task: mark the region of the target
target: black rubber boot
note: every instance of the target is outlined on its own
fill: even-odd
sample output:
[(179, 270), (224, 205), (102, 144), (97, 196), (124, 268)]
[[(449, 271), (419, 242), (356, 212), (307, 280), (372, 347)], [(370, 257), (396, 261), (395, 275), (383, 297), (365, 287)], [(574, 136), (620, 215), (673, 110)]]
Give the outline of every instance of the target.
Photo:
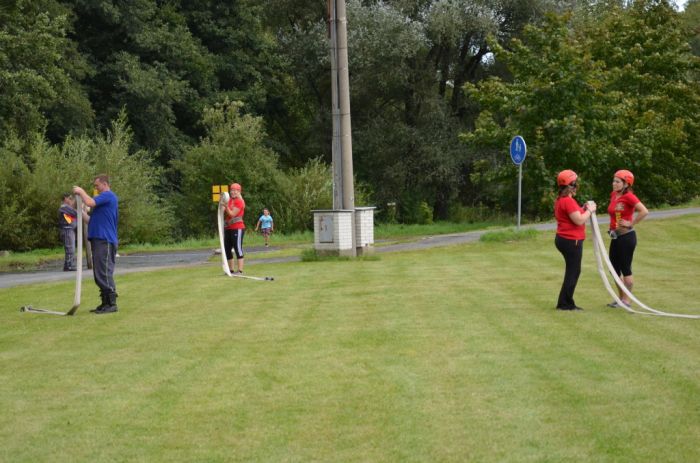
[(100, 309), (95, 311), (96, 314), (101, 314), (117, 312), (118, 310), (116, 302), (117, 294), (116, 292), (112, 292), (106, 295), (106, 305)]
[(109, 302), (107, 294), (103, 293), (101, 293), (101, 304), (99, 305), (94, 309), (90, 310), (90, 312), (95, 313), (102, 310), (105, 306), (109, 305)]

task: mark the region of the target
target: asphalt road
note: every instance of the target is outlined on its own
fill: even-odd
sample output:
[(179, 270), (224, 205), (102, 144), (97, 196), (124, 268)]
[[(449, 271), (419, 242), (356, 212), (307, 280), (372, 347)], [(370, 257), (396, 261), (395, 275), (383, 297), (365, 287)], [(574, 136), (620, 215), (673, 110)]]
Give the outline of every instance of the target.
[[(212, 249), (202, 251), (183, 251), (159, 253), (144, 253), (132, 254), (118, 257), (115, 275), (154, 270), (171, 267), (182, 267), (209, 264), (209, 259), (215, 254)], [(469, 232), (425, 237), (409, 242), (376, 247), (375, 251), (379, 253), (432, 248), (476, 241), (487, 231), (480, 230)], [(0, 273), (0, 288), (12, 287), (20, 285), (75, 279), (74, 272), (62, 272), (62, 261), (51, 264), (41, 271)], [(647, 220), (661, 219), (690, 214), (700, 214), (700, 207), (655, 211), (650, 212)], [(271, 258), (259, 257), (246, 263), (246, 267), (260, 263), (273, 263), (299, 261), (299, 257)], [(556, 230), (556, 223), (543, 223), (543, 224), (521, 225), (522, 229), (551, 230)], [(263, 254), (274, 250), (276, 248), (252, 247), (246, 249), (246, 254)], [(83, 266), (83, 279), (92, 279), (92, 271)], [(608, 222), (607, 214), (599, 216), (599, 223), (603, 224)]]

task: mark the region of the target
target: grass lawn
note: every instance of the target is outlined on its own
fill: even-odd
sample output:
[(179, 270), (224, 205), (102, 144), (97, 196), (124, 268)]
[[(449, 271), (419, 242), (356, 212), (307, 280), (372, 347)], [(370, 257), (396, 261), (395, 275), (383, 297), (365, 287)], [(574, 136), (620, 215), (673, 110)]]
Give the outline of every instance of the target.
[[(700, 462), (700, 321), (631, 315), (605, 306), (609, 299), (595, 270), (591, 243), (586, 243), (583, 273), (575, 296), (584, 313), (554, 311), (564, 266), (549, 231), (515, 242), (488, 241), (422, 251), (384, 254), (377, 260), (329, 261), (250, 266), (250, 274), (275, 276), (274, 283), (221, 277), (218, 264), (118, 276), (119, 314), (96, 316), (87, 312), (97, 301), (96, 288), (89, 280), (84, 284), (83, 307), (74, 318), (19, 313), (23, 304), (66, 310), (72, 302), (73, 284), (65, 282), (0, 290), (0, 462), (61, 461), (191, 461), (552, 462)], [(639, 245), (635, 259), (636, 295), (656, 309), (700, 314), (700, 216), (648, 221), (638, 227)]]

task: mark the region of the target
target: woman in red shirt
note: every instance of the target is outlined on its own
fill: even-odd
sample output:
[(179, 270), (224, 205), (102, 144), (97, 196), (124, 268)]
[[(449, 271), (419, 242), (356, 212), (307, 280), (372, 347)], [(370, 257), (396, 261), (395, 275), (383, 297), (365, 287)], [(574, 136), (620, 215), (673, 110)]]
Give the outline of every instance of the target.
[(559, 192), (554, 208), (555, 216), (557, 223), (557, 230), (555, 240), (555, 246), (563, 256), (566, 264), (564, 279), (559, 295), (556, 309), (561, 310), (583, 310), (574, 303), (574, 294), (581, 270), (583, 243), (585, 239), (585, 223), (596, 209), (596, 204), (590, 200), (584, 207), (580, 206), (573, 197), (577, 190), (577, 174), (571, 170), (564, 170), (558, 174), (557, 181)]
[[(612, 239), (609, 250), (609, 257), (616, 273), (621, 276), (623, 282), (627, 289), (631, 291), (633, 286), (632, 261), (637, 242), (636, 234), (633, 227), (648, 215), (648, 210), (634, 194), (631, 188), (634, 182), (634, 175), (628, 170), (619, 170), (614, 175), (608, 211), (610, 218), (610, 226), (608, 232)], [(629, 298), (619, 289), (620, 300), (626, 305), (630, 304)], [(608, 306), (617, 308), (617, 303), (613, 300)]]
[[(232, 183), (229, 188), (230, 199), (224, 210), (225, 225), (224, 236), (224, 245), (229, 267), (231, 273), (243, 273), (244, 259), (243, 246), (242, 246), (245, 229), (245, 225), (243, 219), (245, 207), (245, 203), (241, 194), (241, 186), (237, 183)], [(234, 251), (236, 256), (236, 261), (234, 261), (233, 256)]]

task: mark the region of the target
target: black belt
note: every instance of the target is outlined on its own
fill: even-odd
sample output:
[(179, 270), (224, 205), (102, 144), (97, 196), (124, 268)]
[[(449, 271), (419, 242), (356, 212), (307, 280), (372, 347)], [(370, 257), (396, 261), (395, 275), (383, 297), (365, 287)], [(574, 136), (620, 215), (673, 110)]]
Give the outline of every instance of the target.
[(635, 231), (631, 228), (626, 231), (627, 232), (621, 233), (620, 233), (616, 230), (608, 230), (608, 233), (611, 239), (613, 239), (613, 240), (626, 235)]

